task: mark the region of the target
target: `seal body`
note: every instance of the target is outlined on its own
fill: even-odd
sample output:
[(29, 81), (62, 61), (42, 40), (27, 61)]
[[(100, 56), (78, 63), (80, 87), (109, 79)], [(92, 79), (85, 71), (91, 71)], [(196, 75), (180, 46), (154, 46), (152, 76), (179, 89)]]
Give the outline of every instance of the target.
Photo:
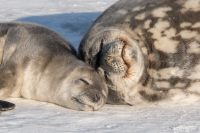
[(104, 78), (109, 88), (108, 103), (117, 104), (129, 104), (133, 105), (138, 104), (142, 104), (172, 102), (192, 102), (200, 100), (200, 0), (119, 0), (100, 15), (88, 30), (80, 44), (78, 53), (78, 57), (97, 70)]
[[(15, 22), (11, 23), (0, 23), (0, 99), (2, 100), (9, 97), (19, 97), (36, 100), (53, 103), (69, 108), (77, 110), (97, 110), (101, 108), (106, 101), (107, 95), (107, 89), (106, 85), (97, 72), (83, 62), (77, 59), (75, 49), (63, 37), (47, 28), (34, 24), (28, 23)], [(0, 100), (1, 110), (5, 110), (11, 108), (12, 105)]]

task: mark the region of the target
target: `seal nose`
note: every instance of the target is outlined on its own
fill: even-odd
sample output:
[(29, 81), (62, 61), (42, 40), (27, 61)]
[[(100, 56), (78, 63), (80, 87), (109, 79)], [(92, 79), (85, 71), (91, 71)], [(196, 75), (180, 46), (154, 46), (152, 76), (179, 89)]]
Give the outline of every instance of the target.
[(101, 102), (103, 99), (102, 100), (103, 96), (100, 91), (94, 90), (89, 90), (89, 91), (85, 93), (85, 97), (86, 95), (88, 97), (88, 101), (89, 101), (96, 104), (99, 102)]
[(101, 62), (101, 66), (104, 70), (117, 73), (122, 73), (126, 71), (127, 69), (125, 62), (124, 62), (122, 57), (123, 53), (122, 53), (123, 51), (124, 43), (120, 41), (116, 41), (111, 43), (107, 45), (106, 45), (102, 51), (101, 61), (99, 62)]
[(91, 101), (95, 103), (98, 103), (100, 100), (100, 94), (94, 94), (92, 98), (91, 96)]
[(106, 101), (106, 97), (104, 97), (102, 93), (100, 91), (94, 90), (88, 90), (88, 91), (71, 98), (74, 101), (78, 103), (83, 105), (88, 106), (94, 110), (98, 110), (104, 105)]

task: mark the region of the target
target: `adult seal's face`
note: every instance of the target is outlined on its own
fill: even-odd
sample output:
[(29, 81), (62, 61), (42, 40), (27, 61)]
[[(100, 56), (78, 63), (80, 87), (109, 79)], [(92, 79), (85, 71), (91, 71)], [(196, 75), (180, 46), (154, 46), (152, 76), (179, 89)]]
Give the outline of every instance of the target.
[(95, 57), (88, 55), (92, 53), (85, 53), (83, 52), (86, 45), (80, 45), (79, 50), (79, 57), (83, 59), (86, 63), (90, 64), (92, 67), (96, 68), (99, 73), (105, 80), (109, 89), (108, 99), (107, 102), (113, 104), (126, 104), (128, 103), (123, 100), (127, 97), (128, 90), (134, 87), (139, 81), (143, 73), (144, 67), (144, 61), (142, 53), (136, 42), (126, 33), (119, 30), (109, 30), (108, 28), (108, 30), (101, 32), (98, 34), (90, 37), (86, 41), (82, 40), (83, 44), (87, 44), (87, 46), (91, 46), (91, 51), (93, 51), (93, 53), (97, 53)]
[(92, 111), (99, 110), (105, 103), (107, 99), (108, 90), (106, 84), (96, 71), (89, 67), (85, 68), (86, 67), (82, 67), (75, 69), (71, 74), (69, 78), (66, 79), (61, 87), (61, 90), (63, 91), (59, 91), (60, 95), (58, 99), (62, 105), (66, 106), (69, 108), (77, 110), (88, 111)]
[(108, 102), (111, 103), (125, 104), (127, 103), (123, 100), (127, 97), (128, 90), (136, 86), (140, 79), (143, 73), (144, 66), (143, 61), (143, 57), (141, 52), (139, 48), (135, 42), (126, 36), (126, 37), (122, 35), (121, 36), (117, 38), (117, 36), (111, 36), (112, 40), (111, 41), (106, 43), (106, 45), (102, 50), (100, 60), (100, 65), (98, 69), (99, 70), (103, 70), (105, 79), (107, 82), (110, 89), (110, 95), (108, 98)]

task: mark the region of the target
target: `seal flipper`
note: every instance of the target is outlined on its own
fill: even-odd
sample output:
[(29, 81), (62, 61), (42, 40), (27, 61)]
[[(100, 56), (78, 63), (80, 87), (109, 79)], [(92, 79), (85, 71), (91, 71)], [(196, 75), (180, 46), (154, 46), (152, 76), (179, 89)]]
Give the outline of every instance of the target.
[(0, 111), (6, 111), (11, 110), (15, 108), (15, 104), (5, 101), (0, 100)]

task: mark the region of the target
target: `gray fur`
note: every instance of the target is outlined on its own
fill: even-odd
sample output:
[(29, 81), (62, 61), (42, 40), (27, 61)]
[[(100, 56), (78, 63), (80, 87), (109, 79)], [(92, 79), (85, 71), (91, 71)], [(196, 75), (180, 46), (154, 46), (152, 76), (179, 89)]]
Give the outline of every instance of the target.
[(191, 102), (200, 100), (200, 16), (200, 0), (120, 0), (110, 7), (96, 19), (83, 38), (79, 46), (78, 57), (97, 70), (105, 79), (109, 88), (108, 103), (117, 104), (142, 104), (170, 102)]
[(51, 30), (38, 25), (29, 23), (14, 22), (12, 23), (0, 23), (0, 55), (1, 59), (0, 72), (0, 99), (4, 99), (10, 97), (19, 97), (41, 101), (53, 103), (69, 108), (77, 110), (97, 110), (101, 108), (106, 101), (107, 95), (107, 87), (103, 80), (94, 70), (83, 62), (77, 59), (75, 50), (63, 37)]

